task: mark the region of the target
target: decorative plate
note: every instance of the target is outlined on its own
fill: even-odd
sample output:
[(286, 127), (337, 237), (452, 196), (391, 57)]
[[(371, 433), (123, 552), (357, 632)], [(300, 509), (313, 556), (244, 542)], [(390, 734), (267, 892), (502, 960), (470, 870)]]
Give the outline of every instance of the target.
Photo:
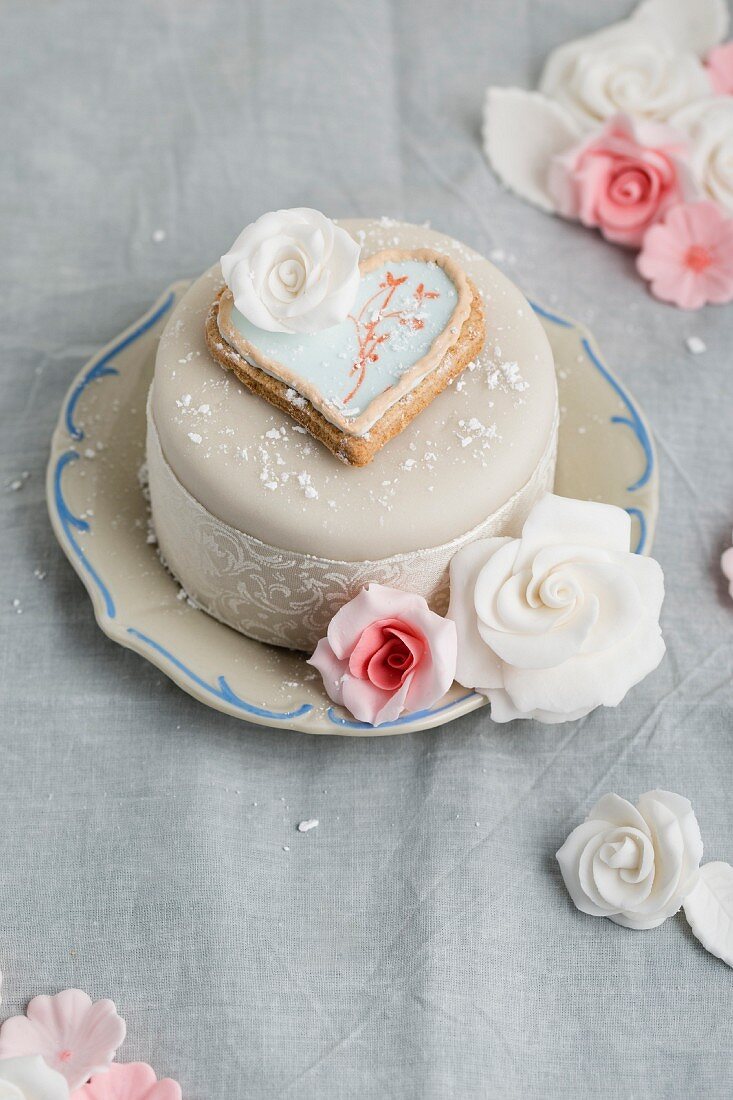
[[(320, 734), (379, 735), (409, 732), (438, 726), (486, 704), (484, 697), (455, 685), (436, 707), (375, 729), (352, 719), (347, 713), (331, 705), (304, 656), (258, 643), (231, 630), (179, 598), (179, 587), (161, 564), (148, 536), (147, 506), (138, 475), (144, 460), (146, 394), (152, 377), (157, 339), (188, 282), (174, 284), (141, 319), (100, 352), (80, 372), (66, 397), (52, 441), (47, 480), (47, 502), (55, 535), (90, 594), (98, 624), (109, 637), (144, 656), (195, 698), (220, 711), (255, 723)], [(581, 326), (535, 305), (552, 345), (558, 372), (561, 418), (556, 489), (562, 495), (615, 503), (632, 515), (637, 553), (650, 552), (658, 504), (657, 464), (650, 430), (635, 400), (603, 362), (590, 334)]]

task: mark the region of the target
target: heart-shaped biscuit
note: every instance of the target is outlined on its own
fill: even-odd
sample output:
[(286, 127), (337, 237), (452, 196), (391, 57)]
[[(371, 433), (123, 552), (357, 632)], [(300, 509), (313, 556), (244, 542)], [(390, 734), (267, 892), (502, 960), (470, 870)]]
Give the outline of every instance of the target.
[(412, 251), (382, 251), (360, 263), (361, 279), (353, 309), (344, 322), (312, 335), (264, 331), (251, 324), (236, 308), (230, 291), (225, 289), (215, 304), (206, 329), (210, 351), (253, 390), (293, 416), (344, 461), (362, 466), (456, 376), (481, 349), (484, 333), (480, 298), (459, 266), (445, 255), (427, 249)]

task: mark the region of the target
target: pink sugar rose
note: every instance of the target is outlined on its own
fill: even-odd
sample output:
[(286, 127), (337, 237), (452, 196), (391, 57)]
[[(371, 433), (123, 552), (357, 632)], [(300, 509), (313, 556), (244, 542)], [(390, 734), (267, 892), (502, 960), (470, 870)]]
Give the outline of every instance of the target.
[(722, 44), (714, 48), (708, 55), (706, 68), (715, 95), (733, 95), (733, 41)]
[(325, 691), (334, 702), (347, 708), (357, 720), (376, 726), (397, 719), (400, 715), (428, 708), (444, 695), (454, 679), (457, 645), (455, 624), (431, 611), (423, 597), (372, 583), (338, 611), (330, 622), (326, 638), (320, 640), (309, 662), (322, 674)]
[(708, 303), (724, 303), (733, 300), (733, 219), (727, 218), (716, 204), (708, 201), (675, 206), (668, 213), (662, 223), (652, 226), (645, 235), (642, 249), (637, 259), (637, 267), (642, 276), (651, 282), (651, 292), (661, 300), (670, 302), (684, 309), (697, 309)]
[(684, 139), (667, 127), (654, 123), (635, 120), (623, 115), (617, 115), (608, 121), (603, 128), (578, 145), (554, 157), (549, 168), (548, 187), (558, 213), (590, 227), (597, 227), (608, 240), (630, 247), (640, 246), (645, 231), (672, 205), (681, 201), (689, 191), (688, 175), (682, 164), (685, 148)]

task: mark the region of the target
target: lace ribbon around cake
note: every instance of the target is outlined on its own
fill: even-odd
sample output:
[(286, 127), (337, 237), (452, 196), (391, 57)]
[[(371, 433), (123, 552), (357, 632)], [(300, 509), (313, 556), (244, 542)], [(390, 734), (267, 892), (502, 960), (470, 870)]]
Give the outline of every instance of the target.
[(149, 485), (155, 511), (161, 556), (190, 596), (201, 607), (218, 620), (259, 641), (295, 649), (311, 650), (324, 634), (334, 613), (363, 586), (372, 581), (425, 596), (433, 610), (444, 613), (448, 602), (448, 566), (455, 553), (469, 542), (499, 534), (518, 535), (526, 516), (539, 496), (553, 486), (557, 444), (557, 422), (552, 429), (546, 449), (531, 478), (500, 507), (480, 524), (448, 543), (374, 561), (336, 561), (271, 546), (219, 520), (202, 506), (179, 481), (164, 457), (153, 419), (149, 415), (147, 450)]

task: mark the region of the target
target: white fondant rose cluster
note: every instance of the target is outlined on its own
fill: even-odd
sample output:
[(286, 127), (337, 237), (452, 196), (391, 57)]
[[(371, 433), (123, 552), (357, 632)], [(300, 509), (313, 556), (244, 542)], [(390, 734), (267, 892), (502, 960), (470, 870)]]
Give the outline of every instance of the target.
[(621, 115), (633, 122), (658, 121), (673, 123), (690, 104), (703, 104), (714, 92), (713, 78), (700, 58), (724, 37), (729, 22), (725, 0), (645, 0), (629, 19), (563, 45), (548, 55), (536, 93), (517, 88), (490, 87), (487, 94), (484, 135), (486, 153), (499, 178), (524, 198), (552, 212), (557, 206), (547, 178), (554, 157), (566, 153)]
[(689, 800), (679, 795), (659, 789), (642, 795), (636, 807), (616, 794), (607, 794), (593, 807), (585, 822), (574, 829), (556, 855), (565, 884), (575, 905), (583, 912), (593, 916), (604, 916), (626, 927), (638, 929), (654, 928), (678, 910), (697, 884), (703, 848), (699, 826)]
[[(517, 88), (489, 87), (485, 106), (484, 141), (486, 155), (499, 178), (520, 196), (542, 208), (599, 229), (607, 239), (642, 250), (638, 267), (654, 295), (684, 308), (733, 300), (733, 273), (728, 242), (733, 233), (733, 42), (718, 46), (728, 29), (729, 15), (725, 0), (644, 0), (629, 19), (559, 47), (548, 56), (536, 93)], [(690, 224), (681, 231), (677, 207), (692, 211)], [(694, 208), (702, 202), (715, 205), (700, 221)], [(666, 231), (663, 247), (654, 229), (660, 224)]]
[(617, 706), (631, 687), (657, 667), (666, 651), (658, 622), (664, 591), (662, 572), (657, 562), (630, 552), (630, 518), (624, 510), (610, 505), (568, 499), (548, 494), (534, 506), (518, 539), (496, 538), (476, 541), (457, 552), (450, 566), (451, 592), (448, 616), (456, 622), (458, 645), (456, 680), (488, 696), (493, 720), (503, 723), (520, 717), (552, 723), (580, 718), (600, 705)]
[(680, 47), (663, 23), (638, 18), (605, 29), (594, 35), (565, 44), (549, 55), (540, 80), (539, 91), (565, 107), (582, 129), (590, 129), (620, 113), (641, 119), (666, 120), (677, 110), (695, 100), (711, 93), (710, 81), (699, 57), (687, 46)]
[(236, 309), (254, 325), (266, 331), (309, 334), (334, 326), (345, 319), (354, 303), (359, 283), (359, 247), (349, 234), (318, 211), (306, 207), (266, 213), (244, 229), (231, 248), (221, 259), (222, 274), (234, 298)]

